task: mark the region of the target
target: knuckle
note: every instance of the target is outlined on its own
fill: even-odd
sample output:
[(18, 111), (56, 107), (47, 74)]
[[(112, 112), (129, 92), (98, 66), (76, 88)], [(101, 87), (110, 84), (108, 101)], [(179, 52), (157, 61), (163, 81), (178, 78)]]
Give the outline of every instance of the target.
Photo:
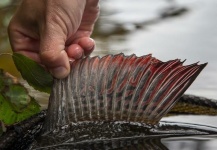
[(60, 56), (53, 51), (44, 51), (40, 53), (40, 57), (42, 62), (43, 63), (48, 66), (52, 66), (52, 64), (58, 60), (58, 56)]

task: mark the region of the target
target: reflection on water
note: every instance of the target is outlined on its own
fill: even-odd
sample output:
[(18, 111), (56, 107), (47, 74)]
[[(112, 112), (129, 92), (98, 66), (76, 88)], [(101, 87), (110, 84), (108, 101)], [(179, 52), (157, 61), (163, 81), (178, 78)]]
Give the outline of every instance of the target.
[(202, 137), (198, 136), (193, 136), (195, 137), (186, 137), (170, 138), (166, 138), (161, 140), (161, 141), (168, 149), (173, 150), (216, 150), (216, 141), (217, 143), (216, 137), (205, 137), (207, 136)]
[[(203, 62), (208, 62), (209, 64), (187, 92), (188, 93), (215, 99), (217, 98), (217, 81), (216, 74), (217, 74), (216, 59), (217, 53), (216, 49), (217, 45), (217, 22), (216, 18), (217, 14), (217, 1), (195, 0), (174, 0), (139, 0), (135, 1), (127, 0), (103, 0), (101, 3), (101, 8), (102, 12), (99, 21), (97, 22), (95, 31), (93, 35), (97, 43), (96, 50), (93, 55), (100, 55), (123, 52), (126, 54), (136, 53), (138, 56), (151, 53), (156, 57), (162, 60), (167, 60), (176, 58), (187, 59), (186, 64), (199, 61)], [(10, 48), (7, 36), (7, 27), (9, 20), (14, 12), (19, 1), (20, 0), (1, 0), (0, 5), (0, 53), (5, 52), (10, 52)], [(162, 140), (163, 144), (167, 146), (170, 149), (216, 149), (217, 145), (216, 139), (202, 139), (198, 138), (186, 139), (166, 139)], [(216, 117), (204, 117), (200, 118), (189, 116), (190, 120), (184, 116), (180, 117), (175, 117), (165, 118), (168, 120), (175, 120), (192, 121), (200, 124), (202, 119), (204, 123), (217, 126)], [(11, 60), (8, 56), (0, 56), (0, 67), (18, 76)]]

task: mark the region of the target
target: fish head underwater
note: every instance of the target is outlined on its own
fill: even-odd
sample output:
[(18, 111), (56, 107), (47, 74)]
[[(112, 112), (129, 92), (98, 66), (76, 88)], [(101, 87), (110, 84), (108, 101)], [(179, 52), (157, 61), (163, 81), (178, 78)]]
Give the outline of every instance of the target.
[[(161, 149), (168, 149), (160, 142), (162, 137), (167, 137), (189, 135), (200, 135), (217, 134), (217, 129), (212, 127), (208, 128), (198, 127), (188, 124), (176, 124), (165, 122), (159, 122), (174, 106), (183, 94), (207, 64), (193, 64), (184, 66), (179, 59), (163, 62), (149, 55), (138, 57), (136, 55), (126, 56), (122, 54), (117, 55), (107, 55), (101, 58), (97, 57), (88, 57), (74, 61), (71, 65), (71, 71), (69, 76), (64, 79), (54, 79), (53, 88), (50, 96), (48, 110), (39, 114), (27, 123), (30, 129), (33, 121), (38, 128), (34, 127), (34, 132), (29, 134), (31, 138), (26, 135), (27, 139), (35, 139), (36, 135), (38, 136), (33, 144), (23, 144), (23, 148), (26, 147), (30, 149), (119, 149), (127, 147), (131, 149)], [(216, 106), (216, 102), (209, 102), (211, 103)], [(24, 137), (22, 141), (26, 140)]]

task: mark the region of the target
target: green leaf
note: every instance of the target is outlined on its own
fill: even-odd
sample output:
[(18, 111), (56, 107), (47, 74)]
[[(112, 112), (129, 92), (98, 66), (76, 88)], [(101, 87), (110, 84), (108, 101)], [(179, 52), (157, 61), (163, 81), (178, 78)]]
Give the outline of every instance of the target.
[(3, 123), (7, 125), (11, 125), (17, 122), (19, 122), (26, 119), (35, 114), (39, 112), (40, 112), (40, 107), (38, 103), (32, 98), (26, 107), (22, 109), (22, 112), (18, 112), (15, 110), (14, 109), (10, 102), (11, 101), (6, 100), (2, 94), (0, 94), (0, 119)]
[(0, 132), (4, 129), (2, 125), (7, 124), (5, 125), (10, 125), (28, 118), (33, 115), (39, 112), (40, 110), (40, 105), (30, 96), (29, 95), (27, 89), (20, 84), (17, 79), (0, 69)]
[(53, 77), (40, 65), (36, 62), (27, 57), (18, 53), (13, 53), (13, 57), (12, 55), (15, 64), (17, 68), (20, 72), (22, 76), (29, 84), (30, 85), (37, 90), (48, 93), (50, 93), (51, 88), (53, 80)]
[(22, 112), (23, 109), (26, 108), (31, 99), (31, 98), (28, 94), (28, 92), (25, 88), (20, 85), (18, 85), (14, 84), (16, 85), (11, 85), (7, 88), (6, 89), (3, 94), (7, 99), (8, 100), (10, 101), (11, 105), (12, 105), (14, 110), (18, 112)]

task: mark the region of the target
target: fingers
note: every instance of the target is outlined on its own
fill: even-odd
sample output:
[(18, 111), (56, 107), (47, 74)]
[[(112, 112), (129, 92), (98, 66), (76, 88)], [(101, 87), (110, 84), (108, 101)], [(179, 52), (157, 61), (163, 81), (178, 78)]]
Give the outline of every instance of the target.
[[(89, 37), (92, 32), (94, 23), (97, 17), (98, 7), (98, 0), (89, 0), (86, 4), (86, 0), (74, 1), (74, 3), (67, 0), (63, 2), (55, 1), (51, 0), (47, 1), (39, 0), (41, 1), (33, 1), (36, 3), (29, 5), (31, 3), (24, 3), (30, 7), (23, 7), (19, 11), (18, 16), (15, 22), (19, 22), (19, 29), (17, 33), (18, 24), (13, 26), (13, 32), (9, 29), (10, 40), (12, 47), (13, 51), (19, 52), (29, 57), (46, 66), (53, 76), (57, 78), (63, 78), (67, 76), (70, 72), (70, 68), (69, 59), (79, 59), (90, 54), (93, 50), (95, 46), (95, 42)], [(24, 9), (28, 8), (28, 10)]]
[(84, 51), (82, 47), (80, 45), (76, 44), (74, 44), (70, 45), (67, 49), (67, 53), (70, 60), (74, 60), (82, 58), (84, 55)]
[[(69, 73), (70, 71), (70, 67), (69, 58), (65, 50), (67, 49), (65, 47), (68, 36), (74, 36), (74, 35), (79, 27), (82, 17), (83, 12), (85, 7), (85, 1), (87, 0), (78, 0), (80, 1), (75, 0), (71, 1), (66, 0), (59, 2), (61, 1), (52, 0), (48, 0), (44, 2), (46, 2), (46, 6), (45, 21), (40, 24), (39, 23), (40, 42), (41, 40), (40, 47), (40, 57), (42, 62), (48, 69), (52, 74), (54, 77), (58, 78), (62, 78), (66, 77)], [(73, 46), (72, 47), (72, 49), (76, 49)]]
[(67, 55), (64, 49), (60, 51), (45, 51), (40, 54), (40, 57), (43, 64), (45, 64), (45, 65), (52, 75), (57, 78), (64, 78), (68, 75), (70, 71), (69, 60)]
[(84, 58), (82, 57), (90, 55), (93, 50), (95, 46), (95, 44), (94, 40), (88, 37), (85, 37), (78, 39), (76, 43), (78, 44), (72, 44), (68, 47), (66, 51), (67, 51), (68, 57), (71, 59), (69, 60), (74, 60)]
[(86, 56), (90, 55), (90, 53), (94, 50), (95, 44), (95, 42), (92, 38), (86, 37), (82, 38), (78, 41), (78, 44), (82, 47), (84, 51), (84, 55)]
[(13, 19), (12, 19), (8, 27), (8, 32), (9, 38), (11, 45), (13, 51), (19, 53), (28, 57), (39, 63), (41, 63), (39, 56), (37, 52), (39, 48), (39, 39), (38, 41), (37, 37), (33, 36), (34, 34), (26, 28), (22, 28), (22, 26), (18, 23), (13, 21)]
[(40, 58), (42, 62), (47, 68), (54, 77), (59, 78), (64, 78), (69, 74), (70, 70), (70, 66), (68, 57), (66, 51), (64, 50), (65, 48), (65, 39), (63, 34), (59, 34), (59, 35), (52, 32), (46, 32), (42, 34), (40, 46), (40, 50), (39, 55), (40, 53)]
[(64, 49), (65, 47), (65, 42), (63, 34), (61, 35), (63, 36), (55, 36), (58, 34), (54, 34), (51, 32), (46, 32), (42, 33), (41, 37), (42, 37), (39, 41), (39, 39), (33, 32), (26, 27), (21, 26), (12, 22), (9, 27), (8, 29), (9, 37), (13, 51), (16, 52), (20, 53), (32, 59), (37, 62), (46, 66), (46, 67), (51, 73), (54, 77), (59, 78), (63, 78), (67, 76), (69, 74), (70, 70), (69, 62), (67, 54)]

